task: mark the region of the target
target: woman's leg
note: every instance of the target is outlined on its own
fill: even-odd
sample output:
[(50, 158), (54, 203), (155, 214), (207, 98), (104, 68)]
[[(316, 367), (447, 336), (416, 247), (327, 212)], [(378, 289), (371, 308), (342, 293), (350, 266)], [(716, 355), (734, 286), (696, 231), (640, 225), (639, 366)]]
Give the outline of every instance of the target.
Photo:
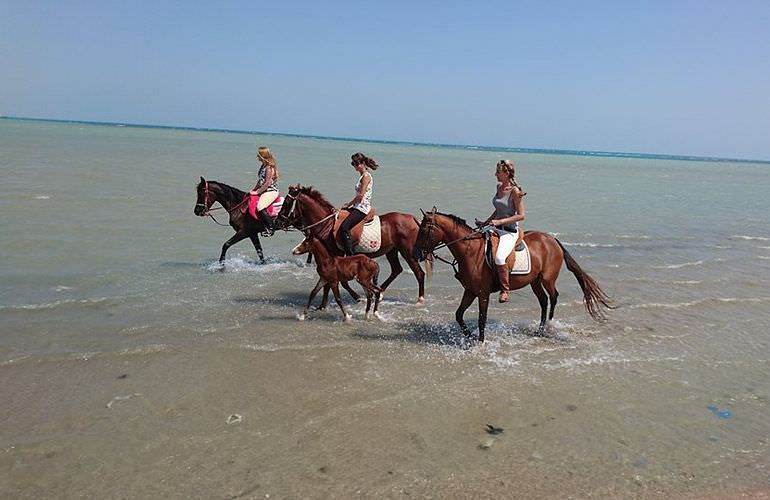
[(342, 223), (340, 227), (340, 231), (342, 235), (346, 256), (354, 255), (352, 241), (350, 233), (351, 229), (364, 218), (366, 214), (356, 209), (349, 209), (349, 214), (345, 220)]
[(266, 234), (271, 234), (274, 232), (272, 219), (266, 209), (278, 198), (278, 191), (267, 191), (260, 195), (256, 209), (260, 218), (266, 229)]
[(501, 289), (499, 298), (499, 302), (503, 303), (509, 301), (508, 292), (510, 291), (509, 284), (509, 278), (510, 270), (506, 264), (506, 259), (514, 248), (518, 238), (518, 234), (500, 230), (496, 230), (499, 236), (499, 240), (497, 250), (495, 254), (495, 262)]

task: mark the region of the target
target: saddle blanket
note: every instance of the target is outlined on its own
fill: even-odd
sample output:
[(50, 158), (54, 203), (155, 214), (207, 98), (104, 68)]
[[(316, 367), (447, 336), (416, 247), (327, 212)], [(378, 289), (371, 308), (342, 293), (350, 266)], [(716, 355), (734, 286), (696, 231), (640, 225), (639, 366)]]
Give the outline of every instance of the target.
[(525, 242), (522, 240), (519, 245), (515, 250), (515, 261), (514, 266), (510, 273), (515, 275), (522, 274), (528, 274), (531, 270), (531, 263), (529, 249)]
[[(267, 214), (274, 218), (279, 214), (284, 200), (283, 196), (279, 194), (275, 201), (267, 207)], [(248, 213), (254, 218), (259, 220), (259, 216), (256, 212), (256, 208), (260, 197), (259, 195), (249, 195), (248, 206)]]
[(359, 240), (354, 247), (354, 251), (358, 253), (373, 253), (378, 251), (381, 246), (381, 233), (380, 216), (374, 216), (373, 220), (364, 224), (362, 233)]

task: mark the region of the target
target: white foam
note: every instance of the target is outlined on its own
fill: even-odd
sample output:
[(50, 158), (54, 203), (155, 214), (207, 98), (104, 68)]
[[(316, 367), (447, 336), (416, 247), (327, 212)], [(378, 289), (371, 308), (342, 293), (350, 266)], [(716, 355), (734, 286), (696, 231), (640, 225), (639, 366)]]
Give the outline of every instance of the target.
[(35, 199), (40, 200), (45, 200), (50, 199), (50, 197), (46, 195), (39, 195), (35, 197)]
[(565, 242), (567, 241), (561, 243), (566, 246), (584, 247), (597, 248), (611, 248), (616, 247), (619, 245), (611, 244), (605, 244), (589, 242)]
[(99, 297), (101, 298), (83, 299), (77, 299), (61, 300), (50, 303), (34, 304), (28, 304), (8, 305), (0, 306), (0, 310), (40, 310), (57, 308), (57, 307), (69, 305), (97, 305), (103, 303), (108, 300), (108, 297)]
[(682, 264), (676, 264), (661, 266), (653, 266), (654, 269), (676, 269), (693, 266), (702, 265), (704, 261), (700, 260), (699, 261), (680, 263)]
[(623, 239), (644, 239), (642, 240), (650, 239), (650, 236), (644, 235), (624, 234), (618, 234), (620, 235), (615, 235), (616, 238)]
[(770, 241), (770, 237), (753, 236), (743, 235), (732, 235), (730, 238), (734, 239), (751, 240), (766, 241)]
[(221, 265), (218, 260), (211, 263), (205, 268), (209, 271), (221, 271), (224, 264), (224, 271), (233, 272), (249, 272), (262, 274), (265, 273), (271, 273), (287, 269), (295, 269), (298, 267), (306, 267), (303, 260), (286, 260), (268, 256), (266, 262), (262, 264), (244, 256), (228, 257)]

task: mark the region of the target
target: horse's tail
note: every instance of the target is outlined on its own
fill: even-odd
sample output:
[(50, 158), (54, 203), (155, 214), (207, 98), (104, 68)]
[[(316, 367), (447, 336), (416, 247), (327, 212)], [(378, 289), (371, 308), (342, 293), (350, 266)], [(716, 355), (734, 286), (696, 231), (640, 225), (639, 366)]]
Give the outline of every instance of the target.
[(601, 322), (607, 321), (605, 311), (615, 309), (611, 299), (601, 288), (595, 280), (584, 271), (582, 269), (558, 239), (554, 238), (562, 249), (564, 256), (564, 260), (568, 270), (574, 274), (584, 294), (583, 301), (588, 312), (594, 320)]

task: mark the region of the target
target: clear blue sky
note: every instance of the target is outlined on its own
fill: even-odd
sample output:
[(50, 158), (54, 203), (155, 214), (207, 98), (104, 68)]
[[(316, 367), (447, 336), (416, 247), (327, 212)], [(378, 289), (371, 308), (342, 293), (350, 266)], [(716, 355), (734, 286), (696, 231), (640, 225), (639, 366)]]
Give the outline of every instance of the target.
[(657, 1), (464, 2), (290, 2), (46, 1), (0, 0), (0, 115), (223, 128), (397, 140), (520, 147), (581, 149), (770, 159), (770, 1)]

